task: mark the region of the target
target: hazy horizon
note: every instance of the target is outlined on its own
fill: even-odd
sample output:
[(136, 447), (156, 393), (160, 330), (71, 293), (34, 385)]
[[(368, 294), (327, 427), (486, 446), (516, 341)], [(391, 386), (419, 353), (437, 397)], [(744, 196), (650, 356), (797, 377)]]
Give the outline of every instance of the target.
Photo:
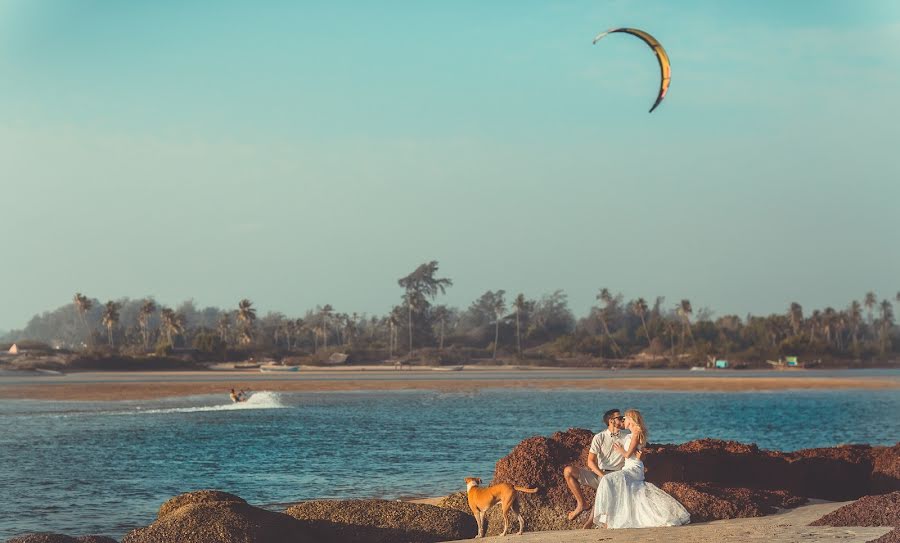
[[(383, 314), (400, 301), (399, 278), (432, 259), (455, 284), (438, 302), (464, 308), (488, 289), (536, 298), (562, 288), (576, 316), (585, 316), (601, 286), (630, 298), (665, 296), (668, 308), (684, 297), (718, 315), (784, 313), (792, 300), (808, 308), (843, 307), (871, 290), (891, 301), (900, 289), (900, 252), (894, 248), (900, 227), (900, 168), (894, 147), (900, 138), (896, 99), (900, 92), (900, 4), (888, 1), (725, 4), (708, 0), (682, 2), (456, 3), (443, 5), (399, 2), (386, 6), (188, 1), (173, 4), (70, 0), (48, 3), (0, 0), (0, 185), (7, 242), (0, 280), (4, 294), (0, 330), (21, 329), (32, 316), (70, 302), (75, 291), (103, 300), (150, 295), (171, 306), (192, 298), (198, 306), (234, 307), (241, 298), (250, 298), (259, 310), (296, 315), (327, 302), (341, 312)], [(653, 52), (631, 36), (612, 36), (592, 47), (592, 36), (615, 25), (644, 28), (664, 43), (672, 62), (672, 83), (666, 100), (650, 115), (659, 75)]]

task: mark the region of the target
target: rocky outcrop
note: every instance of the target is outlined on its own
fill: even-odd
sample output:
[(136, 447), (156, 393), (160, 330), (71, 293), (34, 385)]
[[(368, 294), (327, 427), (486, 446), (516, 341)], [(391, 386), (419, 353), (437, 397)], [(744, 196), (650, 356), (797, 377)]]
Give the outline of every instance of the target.
[[(779, 508), (798, 506), (811, 498), (834, 500), (856, 499), (863, 495), (900, 489), (900, 444), (890, 447), (875, 447), (856, 445), (804, 450), (788, 453), (761, 450), (756, 445), (703, 438), (680, 445), (657, 445), (648, 447), (644, 458), (647, 480), (661, 487), (681, 501), (691, 514), (694, 522), (718, 519), (767, 515)], [(497, 462), (493, 484), (503, 481), (523, 486), (539, 486), (539, 494), (522, 496), (523, 511), (530, 530), (570, 529), (578, 527), (587, 517), (583, 515), (574, 521), (567, 521), (564, 515), (576, 505), (562, 478), (563, 468), (570, 463), (584, 465), (592, 432), (582, 429), (572, 429), (547, 437), (538, 436), (525, 439), (505, 457)], [(464, 494), (445, 499), (446, 506), (467, 510)], [(496, 525), (500, 515), (493, 513), (487, 517), (490, 525), (489, 535), (500, 532)], [(593, 503), (593, 491), (584, 488), (587, 503)]]
[(691, 522), (703, 522), (715, 520), (764, 516), (775, 512), (780, 508), (793, 508), (807, 502), (806, 498), (799, 497), (782, 490), (767, 490), (725, 487), (702, 483), (665, 482), (660, 487), (681, 502), (691, 515)]
[(879, 543), (900, 543), (900, 492), (894, 492), (887, 494), (870, 496), (866, 496), (827, 515), (811, 523), (812, 526), (892, 526), (896, 528), (875, 541)]
[(355, 543), (427, 543), (470, 538), (476, 536), (476, 526), (473, 517), (452, 509), (423, 504), (383, 500), (318, 500), (302, 503), (288, 508), (284, 513), (302, 521), (315, 532), (319, 541)]
[(162, 505), (157, 520), (148, 527), (134, 530), (123, 538), (123, 543), (253, 543), (257, 542), (276, 543), (297, 543), (318, 541), (305, 524), (288, 515), (269, 511), (249, 505), (243, 499), (228, 493), (213, 491), (199, 491), (176, 496)]
[(828, 448), (807, 449), (789, 453), (761, 450), (755, 445), (721, 440), (703, 439), (679, 445), (661, 445), (648, 447), (644, 462), (648, 469), (647, 480), (659, 484), (670, 481), (689, 483), (707, 483), (730, 487), (757, 489), (784, 490), (799, 496), (837, 501), (846, 501), (866, 495), (900, 490), (900, 444), (890, 447), (873, 447), (866, 445), (850, 445)]

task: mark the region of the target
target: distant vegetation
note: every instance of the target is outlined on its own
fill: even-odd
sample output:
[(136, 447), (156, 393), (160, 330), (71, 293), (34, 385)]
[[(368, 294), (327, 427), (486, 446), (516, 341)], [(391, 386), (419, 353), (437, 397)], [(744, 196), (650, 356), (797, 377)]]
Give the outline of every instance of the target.
[[(6, 333), (6, 342), (34, 341), (69, 350), (133, 356), (187, 352), (202, 360), (231, 360), (252, 357), (304, 357), (315, 362), (336, 351), (350, 353), (353, 362), (370, 362), (394, 359), (438, 363), (458, 363), (484, 358), (515, 359), (515, 363), (672, 366), (704, 365), (715, 358), (752, 366), (765, 365), (765, 360), (798, 355), (802, 360), (855, 365), (891, 362), (900, 354), (900, 333), (895, 325), (892, 300), (878, 298), (871, 292), (841, 308), (806, 310), (796, 303), (787, 303), (785, 313), (760, 316), (725, 315), (714, 319), (709, 310), (696, 310), (689, 299), (668, 302), (662, 297), (628, 300), (606, 288), (598, 289), (594, 306), (587, 315), (577, 320), (569, 308), (566, 294), (559, 290), (534, 299), (500, 290), (488, 291), (464, 309), (437, 304), (436, 299), (454, 284), (451, 279), (439, 277), (437, 261), (427, 262), (399, 280), (400, 301), (386, 316), (342, 312), (326, 303), (297, 317), (272, 311), (260, 317), (249, 299), (239, 300), (234, 309), (199, 308), (190, 300), (173, 309), (151, 299), (99, 301), (77, 292), (70, 303), (32, 318), (25, 329)], [(900, 303), (900, 291), (893, 298)]]

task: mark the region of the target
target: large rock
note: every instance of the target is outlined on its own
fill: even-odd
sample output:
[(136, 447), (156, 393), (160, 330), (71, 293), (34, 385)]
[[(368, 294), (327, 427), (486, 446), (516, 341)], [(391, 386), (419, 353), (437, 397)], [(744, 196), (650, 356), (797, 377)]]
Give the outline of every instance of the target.
[(855, 499), (868, 494), (888, 492), (900, 489), (900, 444), (890, 447), (873, 447), (866, 445), (850, 445), (828, 448), (807, 449), (788, 453), (760, 450), (756, 445), (709, 439), (702, 439), (679, 445), (661, 445), (648, 447), (644, 460), (648, 470), (646, 479), (657, 484), (669, 481), (692, 483), (712, 483), (727, 487), (779, 490), (786, 490), (796, 495), (838, 501)]
[(302, 521), (315, 531), (319, 541), (355, 543), (424, 543), (471, 538), (476, 535), (476, 525), (472, 517), (455, 510), (424, 504), (382, 500), (318, 500), (302, 503), (288, 508), (284, 513)]
[(661, 488), (683, 504), (690, 514), (692, 522), (703, 522), (715, 520), (762, 516), (776, 512), (780, 508), (792, 508), (807, 502), (807, 499), (795, 496), (786, 491), (723, 487), (705, 483), (693, 483), (667, 482), (662, 484)]
[(888, 494), (863, 497), (853, 503), (840, 508), (811, 523), (812, 526), (892, 526), (896, 528), (875, 541), (879, 543), (900, 543), (900, 492), (893, 492)]
[(900, 442), (891, 447), (880, 447), (873, 451), (873, 470), (870, 479), (870, 494), (881, 494), (895, 491), (899, 489), (898, 481), (900, 481)]
[(549, 437), (536, 436), (524, 440), (507, 455), (496, 463), (494, 480), (493, 484), (500, 482), (506, 482), (520, 486), (539, 488), (538, 499), (541, 503), (563, 504), (573, 502), (562, 475), (563, 468), (570, 464), (586, 465), (588, 450), (593, 434), (591, 431), (583, 429), (570, 429), (564, 432), (557, 432)]
[(301, 543), (316, 541), (307, 526), (290, 516), (257, 508), (246, 503), (243, 499), (228, 493), (213, 491), (199, 491), (176, 496), (162, 505), (156, 521), (148, 527), (134, 530), (124, 537), (123, 543)]
[[(863, 495), (900, 489), (900, 444), (893, 447), (874, 447), (859, 445), (804, 450), (788, 453), (760, 450), (756, 445), (703, 438), (680, 445), (654, 445), (647, 448), (644, 460), (647, 470), (647, 480), (670, 491), (692, 514), (693, 522), (715, 519), (765, 515), (783, 507), (793, 507), (804, 502), (807, 497), (834, 500), (855, 499)], [(572, 529), (580, 526), (587, 517), (583, 515), (574, 521), (568, 521), (564, 515), (576, 505), (562, 477), (564, 466), (571, 464), (584, 465), (592, 433), (583, 429), (571, 429), (548, 437), (536, 436), (523, 441), (497, 463), (492, 483), (507, 482), (522, 486), (538, 486), (538, 494), (523, 495), (521, 500), (528, 530)], [(462, 510), (468, 510), (463, 493), (446, 499), (444, 505)], [(498, 533), (497, 522), (499, 514), (488, 514), (489, 534)], [(583, 488), (587, 504), (593, 502), (593, 490)]]

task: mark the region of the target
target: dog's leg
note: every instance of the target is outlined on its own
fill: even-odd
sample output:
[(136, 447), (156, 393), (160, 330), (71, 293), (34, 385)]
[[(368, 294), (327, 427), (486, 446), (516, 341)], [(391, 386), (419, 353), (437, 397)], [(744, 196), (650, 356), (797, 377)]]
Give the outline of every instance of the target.
[(516, 535), (521, 535), (524, 530), (524, 519), (521, 513), (521, 503), (518, 499), (518, 496), (514, 496), (514, 498), (511, 504), (511, 510), (516, 514), (519, 524), (519, 529)]
[(508, 532), (509, 528), (508, 513), (509, 508), (510, 510), (511, 502), (502, 502), (501, 504), (502, 508), (502, 512), (504, 524), (504, 528), (500, 536), (505, 536)]
[(473, 506), (470, 507), (477, 525), (477, 534), (474, 538), (478, 538), (482, 537), (482, 518), (480, 512)]

